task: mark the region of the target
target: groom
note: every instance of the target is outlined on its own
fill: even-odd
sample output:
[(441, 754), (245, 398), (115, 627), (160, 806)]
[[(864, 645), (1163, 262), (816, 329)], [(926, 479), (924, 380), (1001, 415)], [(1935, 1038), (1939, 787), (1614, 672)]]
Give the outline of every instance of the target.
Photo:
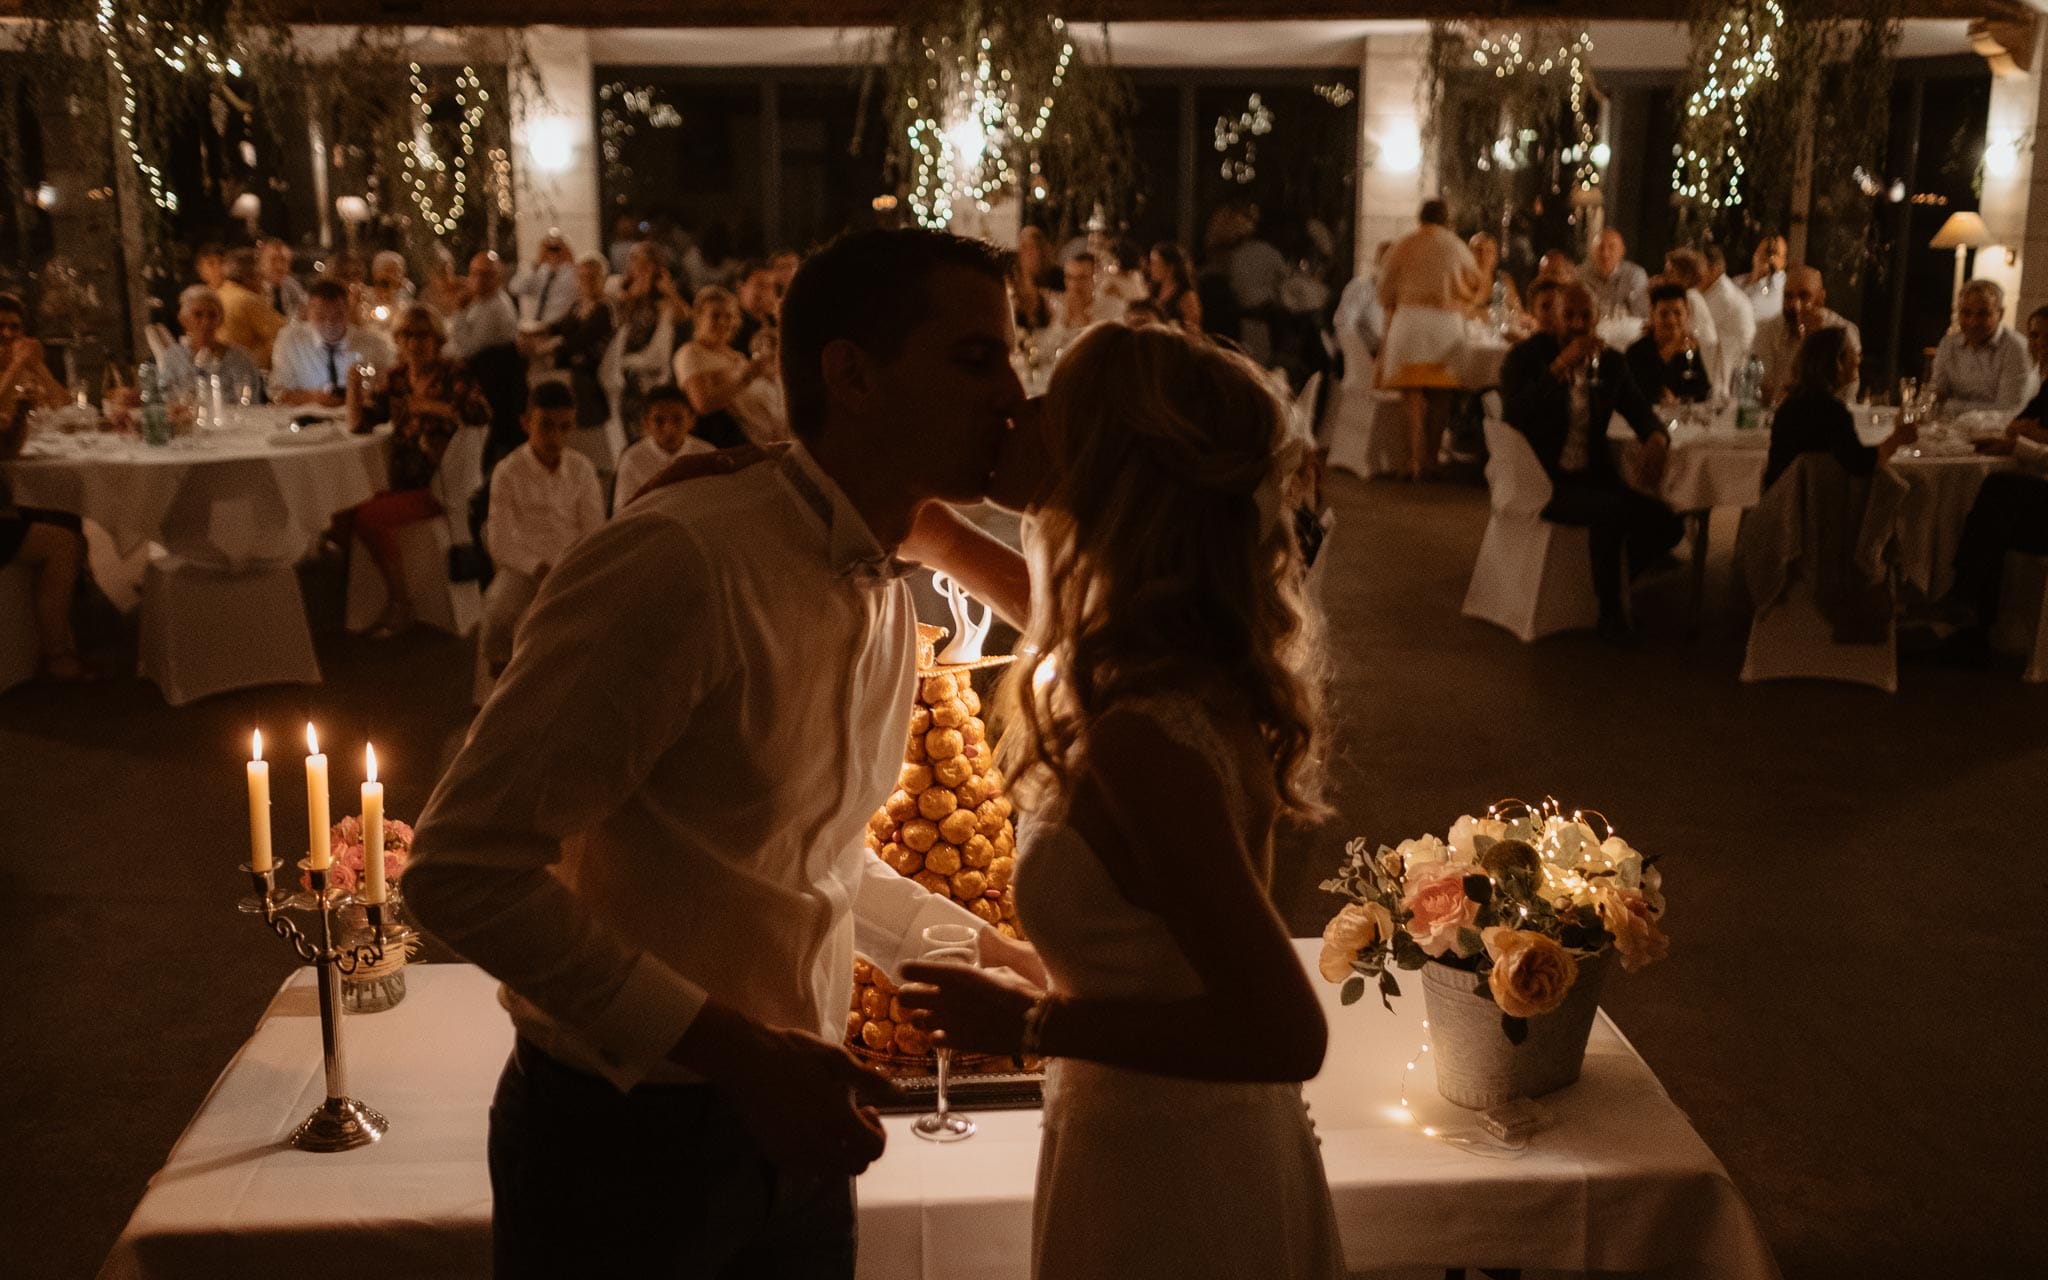
[[(840, 1047), (855, 946), (887, 967), (914, 955), (926, 925), (981, 922), (891, 871), (862, 848), (862, 826), (896, 783), (915, 674), (915, 614), (897, 554), (934, 563), (1013, 620), (1029, 607), (1022, 560), (942, 505), (980, 499), (1022, 390), (1009, 364), (1010, 322), (1000, 256), (977, 242), (925, 231), (874, 231), (840, 238), (800, 268), (782, 308), (783, 367), (794, 445), (776, 452), (734, 451), (696, 476), (658, 484), (563, 557), (522, 624), (512, 661), (422, 817), (405, 889), (419, 922), (501, 980), (518, 1035), (490, 1111), (496, 1275), (851, 1277), (855, 1176), (882, 1152), (883, 1132), (869, 1103), (889, 1089)], [(1040, 975), (1031, 949), (984, 930), (986, 960)]]

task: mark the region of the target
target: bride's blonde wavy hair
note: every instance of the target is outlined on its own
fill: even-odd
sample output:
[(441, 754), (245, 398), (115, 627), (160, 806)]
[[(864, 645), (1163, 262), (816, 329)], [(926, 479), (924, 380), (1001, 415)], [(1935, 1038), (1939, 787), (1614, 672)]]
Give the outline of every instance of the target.
[(1119, 697), (1163, 686), (1173, 669), (1211, 669), (1243, 695), (1264, 737), (1283, 816), (1299, 821), (1323, 817), (1322, 776), (1324, 663), (1315, 613), (1305, 602), (1302, 563), (1284, 494), (1300, 457), (1284, 409), (1255, 363), (1240, 354), (1165, 327), (1132, 328), (1105, 323), (1088, 332), (1058, 365), (1048, 390), (1044, 419), (1054, 487), (1037, 515), (1045, 556), (1021, 659), (1011, 674), (1012, 727), (1003, 748), (1016, 773), (1066, 783), (1078, 740)]

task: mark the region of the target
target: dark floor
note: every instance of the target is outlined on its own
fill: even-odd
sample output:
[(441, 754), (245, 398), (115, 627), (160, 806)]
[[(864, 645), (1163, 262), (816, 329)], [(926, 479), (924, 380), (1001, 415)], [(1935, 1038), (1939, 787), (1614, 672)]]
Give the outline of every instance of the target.
[[(1609, 985), (1607, 1006), (1747, 1192), (1790, 1278), (2048, 1275), (2048, 1109), (2042, 1095), (2048, 1004), (2030, 967), (2048, 948), (2048, 867), (2024, 806), (2048, 791), (2048, 687), (2022, 687), (2012, 675), (1908, 665), (1897, 696), (1821, 684), (1739, 685), (1739, 633), (1724, 619), (1693, 645), (1679, 640), (1676, 596), (1650, 601), (1651, 644), (1633, 653), (1570, 636), (1527, 647), (1456, 612), (1486, 512), (1481, 491), (1339, 480), (1328, 600), (1343, 719), (1336, 822), (1290, 842), (1279, 892), (1296, 933), (1317, 932), (1330, 909), (1313, 887), (1351, 834), (1395, 841), (1509, 794), (1602, 808), (1637, 847), (1665, 856), (1672, 960)], [(148, 684), (124, 678), (81, 690), (26, 687), (0, 697), (0, 1144), (0, 1275), (90, 1276), (169, 1146), (290, 966), (283, 945), (231, 909), (246, 839), (241, 769), (251, 726), (288, 745), (309, 716), (348, 751), (374, 732), (393, 815), (415, 815), (466, 715), (468, 648), (428, 632), (376, 646), (323, 631), (324, 687), (247, 692), (172, 711)], [(303, 822), (299, 788), (278, 784), (278, 832)], [(333, 584), (315, 580), (316, 614), (327, 617)], [(1725, 548), (1710, 595), (1726, 609)]]

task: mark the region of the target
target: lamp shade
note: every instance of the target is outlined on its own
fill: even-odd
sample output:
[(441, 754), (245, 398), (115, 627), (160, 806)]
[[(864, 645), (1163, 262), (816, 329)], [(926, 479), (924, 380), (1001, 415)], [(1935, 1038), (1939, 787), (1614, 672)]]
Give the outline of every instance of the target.
[(369, 221), (370, 211), (367, 201), (363, 197), (354, 195), (343, 195), (336, 200), (337, 211), (344, 221), (354, 224), (358, 224)]
[(230, 211), (231, 216), (252, 221), (260, 217), (261, 211), (261, 200), (254, 192), (243, 192), (233, 201)]
[(1979, 248), (1994, 243), (1994, 239), (1978, 212), (1960, 211), (1950, 215), (1929, 243), (1929, 247), (1936, 249)]

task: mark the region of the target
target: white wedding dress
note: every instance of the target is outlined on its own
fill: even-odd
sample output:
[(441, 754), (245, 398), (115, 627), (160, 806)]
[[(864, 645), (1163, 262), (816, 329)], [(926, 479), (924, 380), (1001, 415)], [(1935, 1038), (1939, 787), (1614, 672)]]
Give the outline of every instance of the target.
[[(1341, 1277), (1345, 1270), (1318, 1145), (1298, 1084), (1196, 1082), (1070, 1058), (1049, 1068), (1034, 1212), (1033, 1275), (1041, 1280)], [(1060, 995), (1165, 1003), (1201, 996), (1204, 987), (1160, 917), (1127, 901), (1086, 841), (1065, 822), (1065, 803), (1055, 796), (1021, 835), (1015, 890), (1018, 914)], [(1155, 695), (1126, 704), (1152, 717), (1170, 738), (1210, 761), (1241, 832), (1251, 807), (1230, 752), (1201, 703), (1183, 695)], [(1262, 831), (1246, 842), (1263, 853), (1271, 834)], [(1216, 1026), (1217, 1037), (1238, 1034), (1231, 1026)]]

